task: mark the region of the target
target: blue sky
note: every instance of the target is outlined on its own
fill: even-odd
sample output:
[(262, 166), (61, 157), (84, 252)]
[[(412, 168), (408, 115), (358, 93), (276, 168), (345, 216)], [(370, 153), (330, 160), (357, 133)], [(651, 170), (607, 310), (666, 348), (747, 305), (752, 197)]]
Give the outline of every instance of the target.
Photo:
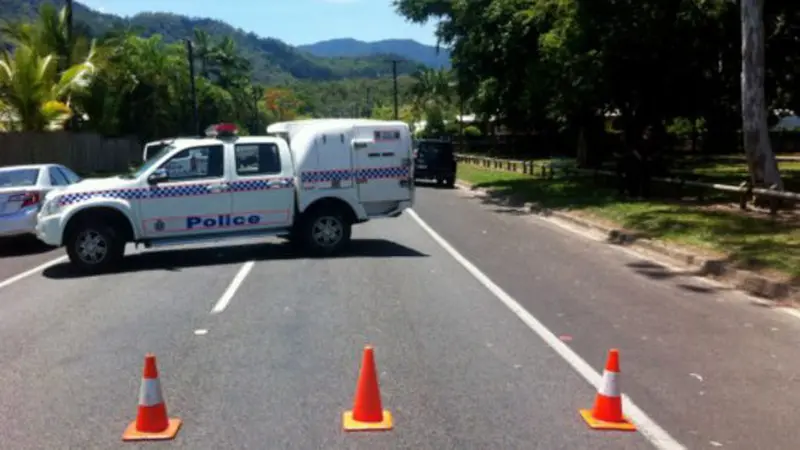
[(390, 38), (413, 39), (429, 45), (435, 44), (434, 27), (432, 23), (422, 26), (406, 23), (403, 17), (396, 14), (390, 0), (76, 0), (90, 7), (103, 12), (126, 16), (148, 11), (168, 12), (190, 16), (214, 18), (265, 37), (275, 37), (293, 45), (301, 45), (334, 38), (350, 37), (366, 41), (372, 41)]

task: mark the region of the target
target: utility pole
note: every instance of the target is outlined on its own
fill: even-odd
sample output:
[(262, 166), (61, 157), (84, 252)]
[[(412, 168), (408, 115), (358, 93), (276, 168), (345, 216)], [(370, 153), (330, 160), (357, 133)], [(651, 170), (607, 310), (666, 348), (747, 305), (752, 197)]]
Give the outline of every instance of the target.
[(393, 82), (394, 107), (394, 116), (395, 120), (399, 120), (399, 105), (398, 86), (398, 82), (397, 77), (398, 79), (397, 70), (398, 60), (392, 60)]
[(259, 135), (259, 115), (258, 102), (261, 96), (261, 88), (257, 86), (253, 86), (253, 108), (254, 106), (253, 130), (252, 135)]
[(194, 130), (197, 136), (201, 136), (202, 134), (200, 128), (198, 104), (196, 90), (194, 67), (194, 62), (193, 45), (190, 39), (186, 39), (187, 54), (189, 69), (191, 92), (191, 100), (193, 108), (193, 124)]
[(368, 118), (372, 117), (372, 110), (371, 91), (371, 87), (367, 87), (366, 90), (366, 114), (367, 118)]
[[(73, 46), (72, 44), (73, 38), (73, 0), (66, 0), (65, 8), (66, 10), (66, 52), (65, 59), (61, 61), (64, 64), (61, 70), (65, 70), (71, 67), (71, 63)], [(72, 114), (68, 122), (69, 130), (75, 130), (77, 123), (76, 116)]]

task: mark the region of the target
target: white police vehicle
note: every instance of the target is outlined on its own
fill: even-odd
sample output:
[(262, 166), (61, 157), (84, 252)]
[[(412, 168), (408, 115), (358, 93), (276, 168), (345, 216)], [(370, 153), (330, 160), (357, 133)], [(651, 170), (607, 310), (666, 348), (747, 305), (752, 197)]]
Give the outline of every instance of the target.
[(110, 178), (88, 180), (47, 195), (37, 219), (36, 231), (38, 238), (49, 245), (65, 246), (71, 262), (85, 271), (96, 272), (113, 267), (123, 256), (126, 243), (144, 244), (147, 248), (257, 235), (283, 235), (316, 255), (329, 255), (342, 251), (349, 242), (352, 225), (374, 218), (398, 216), (413, 205), (414, 191), (410, 130), (403, 121), (347, 120), (316, 120), (291, 131), (291, 145), (281, 136), (237, 136), (235, 125), (222, 124), (209, 127), (206, 138), (177, 138), (132, 173)]

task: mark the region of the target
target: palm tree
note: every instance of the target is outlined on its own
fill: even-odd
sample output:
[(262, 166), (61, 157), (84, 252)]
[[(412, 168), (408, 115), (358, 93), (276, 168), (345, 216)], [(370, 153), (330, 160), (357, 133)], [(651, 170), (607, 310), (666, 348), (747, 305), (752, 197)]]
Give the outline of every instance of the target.
[(419, 110), (423, 111), (431, 107), (444, 107), (450, 104), (452, 96), (450, 78), (450, 74), (443, 70), (424, 69), (413, 74), (414, 83), (411, 88), (410, 93), (413, 103)]
[(219, 85), (224, 88), (228, 88), (245, 84), (250, 67), (249, 61), (239, 55), (236, 45), (232, 38), (227, 36), (212, 50), (211, 57), (217, 73)]
[(443, 70), (424, 69), (413, 74), (414, 83), (411, 87), (410, 92), (415, 118), (426, 118), (426, 131), (435, 134), (445, 134), (445, 117), (452, 104), (451, 74)]
[(211, 63), (211, 56), (213, 52), (213, 45), (209, 34), (207, 31), (200, 29), (194, 29), (194, 40), (193, 44), (194, 48), (194, 55), (200, 62), (200, 76), (207, 79), (209, 78), (209, 74), (208, 69)]
[(65, 7), (59, 10), (50, 3), (43, 3), (40, 7), (36, 22), (11, 22), (0, 25), (0, 33), (10, 40), (15, 45), (26, 45), (41, 55), (53, 54), (56, 59), (56, 64), (59, 71), (65, 70), (71, 61), (86, 61), (94, 52), (94, 41), (84, 34), (75, 33), (70, 37), (67, 20), (67, 12)]
[[(74, 33), (70, 34), (66, 7), (59, 9), (49, 3), (43, 3), (39, 9), (37, 19), (33, 22), (8, 22), (0, 25), (0, 34), (4, 35), (14, 46), (20, 48), (25, 47), (36, 56), (29, 56), (33, 59), (23, 59), (26, 64), (40, 64), (34, 61), (38, 58), (42, 61), (47, 60), (47, 71), (57, 74), (66, 74), (75, 67), (80, 67), (84, 69), (92, 69), (81, 72), (83, 76), (87, 76), (97, 71), (93, 60), (96, 56), (95, 41), (88, 36), (88, 31), (78, 26)], [(67, 99), (67, 104), (57, 107), (48, 114), (54, 117), (61, 115), (71, 116), (75, 114), (82, 116), (85, 111), (80, 101)], [(86, 84), (91, 80), (87, 79), (77, 81)], [(20, 57), (27, 58), (28, 53), (23, 53)], [(68, 90), (75, 91), (74, 85)], [(57, 83), (54, 77), (51, 82)], [(19, 66), (16, 70), (23, 70)], [(16, 59), (16, 56), (7, 60)], [(64, 105), (69, 106), (65, 110)]]
[(89, 61), (74, 65), (59, 73), (57, 66), (57, 57), (51, 54), (42, 56), (35, 49), (25, 45), (18, 45), (13, 54), (5, 50), (0, 61), (0, 100), (7, 105), (13, 126), (24, 131), (39, 131), (61, 127), (72, 115), (70, 104), (71, 95), (88, 87), (95, 69)]

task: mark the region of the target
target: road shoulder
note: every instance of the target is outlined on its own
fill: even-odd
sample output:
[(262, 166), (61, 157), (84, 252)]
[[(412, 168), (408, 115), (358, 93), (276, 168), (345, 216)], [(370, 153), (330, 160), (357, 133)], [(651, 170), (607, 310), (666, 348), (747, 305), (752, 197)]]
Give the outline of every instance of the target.
[(746, 270), (735, 268), (717, 255), (669, 242), (645, 237), (634, 231), (624, 229), (611, 222), (575, 212), (549, 209), (540, 207), (532, 202), (526, 202), (521, 205), (514, 205), (514, 200), (507, 196), (499, 195), (490, 189), (475, 186), (466, 180), (459, 179), (456, 183), (456, 187), (477, 197), (507, 207), (514, 207), (526, 213), (556, 219), (589, 231), (602, 233), (608, 243), (624, 246), (645, 256), (656, 254), (663, 258), (667, 258), (673, 265), (693, 271), (696, 276), (702, 276), (770, 302), (772, 306), (796, 309), (800, 301), (800, 291), (788, 282)]

